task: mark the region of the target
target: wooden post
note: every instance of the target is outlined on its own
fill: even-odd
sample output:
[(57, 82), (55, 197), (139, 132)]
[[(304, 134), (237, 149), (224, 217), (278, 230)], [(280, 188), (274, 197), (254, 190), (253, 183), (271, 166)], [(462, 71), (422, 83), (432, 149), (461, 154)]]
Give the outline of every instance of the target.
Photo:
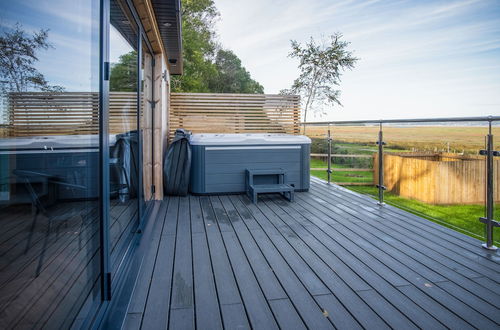
[[(153, 99), (155, 104), (153, 118), (153, 123), (154, 127), (153, 132), (153, 143), (154, 147), (153, 152), (153, 173), (155, 192), (155, 200), (163, 200), (163, 162), (164, 152), (166, 148), (168, 131), (167, 114), (169, 95), (170, 94), (169, 85), (163, 78), (163, 74), (167, 69), (164, 57), (160, 54), (154, 56), (155, 62), (153, 77), (153, 82), (154, 94)], [(168, 79), (168, 74), (166, 78)]]
[(146, 201), (150, 200), (152, 198), (153, 172), (153, 152), (152, 148), (153, 138), (153, 125), (152, 127), (153, 120), (152, 95), (153, 83), (152, 60), (152, 56), (148, 53), (144, 53), (143, 73), (143, 87), (142, 110), (142, 121), (141, 125), (142, 129), (143, 145), (143, 179), (144, 197)]

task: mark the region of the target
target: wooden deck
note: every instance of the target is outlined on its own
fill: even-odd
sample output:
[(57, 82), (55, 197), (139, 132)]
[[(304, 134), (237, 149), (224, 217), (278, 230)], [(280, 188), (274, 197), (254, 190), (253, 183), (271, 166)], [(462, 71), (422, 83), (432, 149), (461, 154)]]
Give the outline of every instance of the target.
[[(48, 232), (48, 219), (41, 214), (34, 223), (30, 205), (15, 205), (1, 210), (0, 227), (0, 329), (26, 329), (35, 328), (64, 329), (69, 328), (88, 296), (92, 294), (97, 301), (101, 297), (97, 288), (99, 273), (99, 226), (96, 201), (72, 202), (56, 204), (50, 212), (56, 216), (70, 214), (72, 210), (81, 214), (68, 217), (53, 224)], [(110, 211), (111, 264), (113, 271), (117, 270), (120, 261), (125, 252), (137, 218), (137, 200), (130, 200), (124, 203), (112, 199)]]
[(380, 207), (369, 198), (312, 178), (311, 192), (296, 193), (296, 202), (290, 203), (278, 195), (265, 196), (254, 206), (246, 196), (173, 197), (155, 205), (147, 230), (152, 234), (141, 244), (144, 251), (138, 276), (124, 317), (118, 320), (126, 329), (223, 329), (320, 329), (445, 328), (464, 329), (468, 328), (491, 329), (500, 328), (500, 255), (481, 249), (479, 241), (390, 206)]

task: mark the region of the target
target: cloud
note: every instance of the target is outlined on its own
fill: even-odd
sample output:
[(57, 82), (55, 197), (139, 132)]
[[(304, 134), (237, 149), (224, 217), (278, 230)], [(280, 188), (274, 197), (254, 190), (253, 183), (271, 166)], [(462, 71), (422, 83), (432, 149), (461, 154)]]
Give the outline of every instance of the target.
[[(500, 100), (500, 28), (500, 3), (495, 0), (461, 0), (444, 2), (428, 1), (350, 1), (306, 0), (272, 1), (256, 0), (251, 2), (226, 0), (215, 0), (222, 16), (218, 26), (221, 41), (224, 46), (233, 49), (253, 76), (264, 85), (266, 92), (274, 93), (290, 85), (298, 73), (296, 61), (287, 58), (290, 38), (302, 42), (313, 36), (317, 38), (340, 31), (351, 44), (356, 56), (361, 58), (355, 69), (343, 75), (342, 94), (343, 110), (331, 113), (330, 118), (344, 117), (360, 119), (372, 115), (373, 106), (379, 107), (377, 117), (412, 116), (425, 113), (436, 116), (479, 115), (492, 110), (491, 106), (470, 106), (476, 97), (486, 104), (498, 104)], [(404, 103), (408, 112), (400, 111)]]

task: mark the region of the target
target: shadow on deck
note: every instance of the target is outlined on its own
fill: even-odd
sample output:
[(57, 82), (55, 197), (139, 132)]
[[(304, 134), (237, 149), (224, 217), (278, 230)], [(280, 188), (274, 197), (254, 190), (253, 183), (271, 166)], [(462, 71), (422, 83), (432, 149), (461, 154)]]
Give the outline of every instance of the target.
[(139, 276), (129, 288), (131, 297), (126, 308), (111, 311), (108, 325), (136, 329), (188, 329), (192, 328), (219, 329), (289, 329), (426, 328), (472, 328), (491, 329), (498, 328), (500, 321), (500, 268), (498, 255), (482, 249), (479, 241), (393, 207), (380, 208), (372, 199), (313, 178), (310, 192), (297, 193), (295, 203), (289, 203), (278, 195), (263, 196), (255, 206), (246, 197), (237, 195), (201, 197), (169, 198), (155, 205), (140, 248)]

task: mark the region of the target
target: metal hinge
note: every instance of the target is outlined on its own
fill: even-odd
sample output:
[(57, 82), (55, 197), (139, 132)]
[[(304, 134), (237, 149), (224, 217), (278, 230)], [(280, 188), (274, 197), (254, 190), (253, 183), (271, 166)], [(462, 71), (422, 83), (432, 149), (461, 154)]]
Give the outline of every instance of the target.
[(160, 102), (158, 101), (147, 101), (149, 102), (152, 109), (155, 109), (156, 103)]
[(106, 273), (105, 276), (106, 285), (105, 300), (111, 300), (111, 273)]
[(110, 77), (110, 63), (108, 62), (104, 62), (104, 64), (103, 71), (104, 69), (103, 76), (103, 80), (108, 81), (109, 81)]
[(376, 187), (377, 188), (381, 188), (382, 190), (386, 190), (388, 189), (384, 186), (383, 185), (381, 186), (377, 184)]

